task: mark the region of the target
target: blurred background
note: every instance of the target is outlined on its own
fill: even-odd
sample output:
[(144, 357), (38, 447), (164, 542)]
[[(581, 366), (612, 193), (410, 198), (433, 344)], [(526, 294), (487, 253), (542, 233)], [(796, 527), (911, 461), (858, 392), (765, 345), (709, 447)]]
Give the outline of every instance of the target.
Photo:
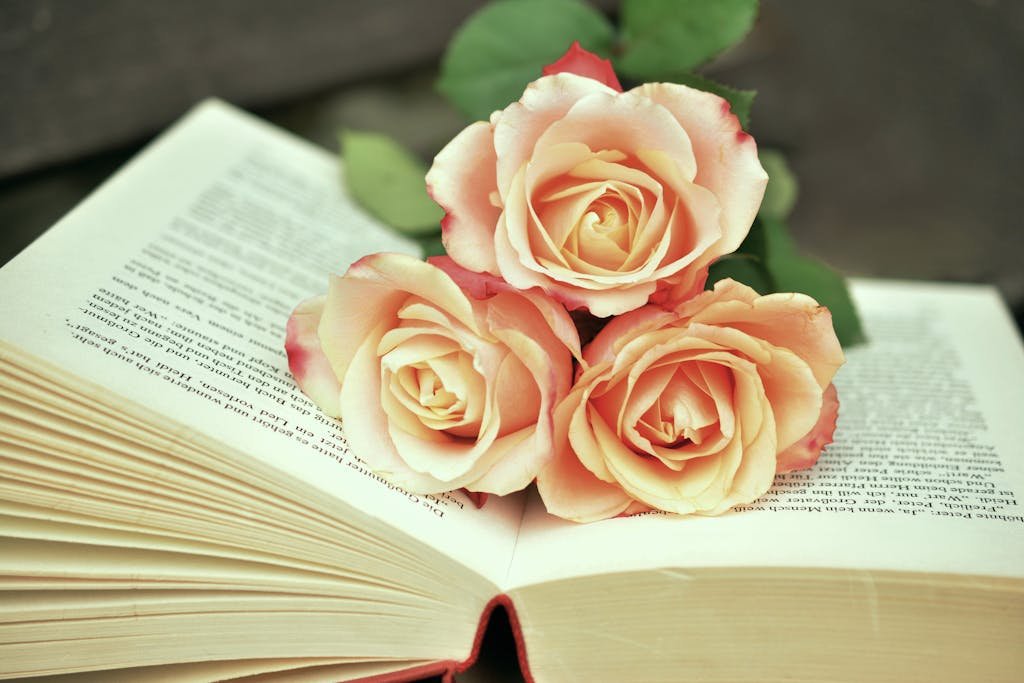
[[(785, 150), (802, 184), (792, 223), (801, 247), (851, 275), (994, 283), (1000, 288), (1020, 321), (1024, 312), (1024, 232), (1020, 229), (1019, 188), (1024, 177), (1024, 2), (1004, 0), (764, 0), (756, 27), (746, 41), (705, 68), (704, 73), (731, 86), (757, 89), (750, 128), (760, 144)], [(201, 98), (216, 94), (334, 150), (340, 126), (387, 131), (428, 159), (465, 123), (433, 90), (438, 60), (455, 27), (483, 2), (471, 0), (295, 0), (186, 0), (142, 3), (131, 0), (0, 0), (0, 263), (11, 258), (157, 133)], [(614, 16), (616, 1), (596, 0), (596, 6)]]
[[(758, 89), (750, 127), (759, 144), (785, 151), (802, 185), (791, 225), (802, 248), (851, 275), (990, 283), (998, 286), (1020, 322), (1024, 317), (1024, 238), (1020, 210), (1024, 172), (1024, 1), (1012, 0), (763, 0), (759, 19), (749, 39), (704, 69), (704, 73), (731, 86)], [(6, 262), (88, 193), (152, 137), (200, 99), (215, 94), (334, 150), (340, 127), (386, 131), (428, 159), (466, 123), (433, 90), (439, 56), (453, 31), (481, 2), (470, 0), (289, 0), (179, 0), (175, 2), (137, 2), (133, 0), (0, 0), (0, 263)], [(495, 630), (496, 668), (472, 675), (477, 680), (515, 680), (506, 622)], [(613, 17), (617, 2), (598, 0), (593, 3)]]

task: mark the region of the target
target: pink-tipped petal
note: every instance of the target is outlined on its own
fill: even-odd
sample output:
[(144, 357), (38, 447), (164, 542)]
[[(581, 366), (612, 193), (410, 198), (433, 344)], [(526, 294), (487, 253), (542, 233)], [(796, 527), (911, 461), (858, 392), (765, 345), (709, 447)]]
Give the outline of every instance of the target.
[(498, 189), (504, 199), (513, 177), (531, 157), (536, 141), (552, 123), (562, 118), (579, 99), (591, 93), (615, 93), (615, 90), (592, 79), (568, 73), (561, 73), (551, 76), (545, 76), (529, 84), (518, 102), (512, 104), (503, 111), (494, 126), (494, 148), (498, 156), (497, 177)]
[[(379, 253), (365, 257), (351, 267), (346, 277), (377, 285), (389, 291), (396, 291), (421, 298), (434, 304), (454, 319), (471, 330), (479, 331), (477, 315), (467, 296), (449, 276), (437, 267), (408, 255), (392, 253)], [(349, 308), (365, 307), (366, 302), (351, 303)]]
[(814, 426), (806, 435), (791, 446), (777, 455), (777, 473), (783, 473), (808, 468), (814, 465), (825, 447), (832, 442), (837, 421), (839, 406), (837, 391), (834, 384), (830, 384), (823, 394), (821, 411), (817, 422)]
[(429, 263), (444, 271), (461, 288), (471, 296), (477, 299), (487, 299), (503, 292), (513, 292), (530, 304), (541, 314), (554, 336), (563, 343), (577, 360), (582, 360), (580, 341), (575, 325), (565, 308), (539, 288), (522, 290), (514, 287), (500, 278), (483, 273), (476, 273), (463, 268), (451, 258), (446, 256), (436, 256), (428, 259)]
[(662, 105), (672, 113), (689, 135), (698, 169), (694, 182), (707, 188), (715, 194), (722, 208), (721, 220), (723, 236), (715, 251), (718, 256), (735, 251), (746, 236), (761, 204), (768, 178), (758, 159), (756, 144), (751, 136), (743, 132), (738, 120), (732, 113), (727, 101), (716, 95), (673, 83), (647, 83), (628, 92), (639, 93)]
[(654, 150), (671, 158), (685, 182), (693, 180), (699, 171), (689, 132), (668, 110), (634, 90), (624, 94), (595, 92), (581, 98), (557, 121), (553, 122), (538, 139), (534, 159), (540, 149), (559, 145), (584, 143), (591, 151), (614, 150), (635, 155), (642, 151)]
[(285, 347), (288, 359), (289, 368), (300, 388), (321, 410), (333, 417), (340, 417), (339, 401), (341, 386), (322, 348), (317, 331), (323, 313), (326, 297), (322, 295), (303, 301), (293, 312), (287, 323)]
[(464, 129), (438, 153), (426, 177), (428, 193), (447, 213), (442, 221), (442, 238), (447, 252), (466, 267), (474, 271), (496, 273), (493, 244), (493, 233), (501, 210), (490, 202), (490, 195), (497, 190), (494, 139), (491, 124), (477, 121)]
[(470, 501), (477, 509), (481, 509), (485, 505), (489, 495), (488, 493), (484, 493), (472, 491), (466, 488), (462, 488), (460, 491), (467, 496)]
[(457, 262), (453, 257), (440, 255), (428, 258), (427, 262), (446, 273), (464, 292), (477, 299), (487, 299), (500, 292), (516, 290), (499, 277), (486, 272), (479, 272), (471, 270)]
[(729, 279), (716, 282), (714, 289), (680, 305), (676, 310), (684, 317), (700, 323), (732, 327), (777, 346), (790, 349), (809, 365), (822, 389), (827, 387), (838, 369), (846, 360), (834, 331), (830, 312), (806, 295), (795, 293), (779, 293), (761, 296), (747, 286)]
[(542, 75), (548, 76), (560, 73), (570, 73), (596, 80), (620, 92), (622, 88), (610, 61), (599, 56), (581, 47), (578, 41), (574, 41), (566, 53), (555, 62), (543, 68)]

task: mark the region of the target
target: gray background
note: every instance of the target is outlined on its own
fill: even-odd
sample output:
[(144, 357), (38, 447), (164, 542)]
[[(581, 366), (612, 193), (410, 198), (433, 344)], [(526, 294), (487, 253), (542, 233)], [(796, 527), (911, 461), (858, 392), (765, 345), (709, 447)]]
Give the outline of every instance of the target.
[[(709, 66), (706, 73), (729, 84), (759, 89), (750, 128), (760, 143), (787, 151), (803, 185), (792, 223), (801, 246), (852, 275), (997, 283), (1019, 317), (1024, 306), (1024, 245), (1014, 190), (1024, 178), (1024, 90), (1019, 83), (1024, 60), (1024, 3), (1003, 0), (865, 1), (765, 0), (756, 28), (746, 42)], [(8, 259), (68, 209), (151, 136), (203, 96), (216, 95), (246, 107), (331, 148), (340, 125), (389, 131), (428, 158), (464, 123), (432, 90), (437, 59), (455, 26), (481, 3), (468, 0), (297, 1), (243, 0), (148, 2), (125, 0), (0, 0), (0, 262)], [(612, 12), (617, 2), (597, 4)]]

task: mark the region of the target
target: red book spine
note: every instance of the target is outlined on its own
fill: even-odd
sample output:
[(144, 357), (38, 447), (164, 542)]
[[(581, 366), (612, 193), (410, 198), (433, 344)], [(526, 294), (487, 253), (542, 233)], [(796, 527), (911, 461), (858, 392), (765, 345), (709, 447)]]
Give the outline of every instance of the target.
[(520, 671), (527, 683), (535, 683), (528, 665), (527, 656), (521, 628), (515, 608), (510, 598), (504, 594), (500, 594), (489, 601), (482, 611), (470, 655), (462, 662), (452, 660), (440, 661), (386, 674), (357, 679), (354, 683), (407, 683), (431, 676), (441, 676), (443, 683), (455, 683), (455, 676), (468, 670), (478, 659), (483, 638), (494, 609), (500, 605), (506, 610), (513, 633)]

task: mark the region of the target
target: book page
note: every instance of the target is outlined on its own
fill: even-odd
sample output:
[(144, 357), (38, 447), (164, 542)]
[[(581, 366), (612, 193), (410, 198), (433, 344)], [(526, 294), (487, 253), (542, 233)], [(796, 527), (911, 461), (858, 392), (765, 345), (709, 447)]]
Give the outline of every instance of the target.
[(842, 568), (959, 573), (1019, 577), (1024, 575), (1024, 435), (1024, 353), (1016, 330), (995, 290), (978, 286), (856, 281), (852, 288), (871, 341), (847, 351), (847, 362), (835, 379), (841, 404), (837, 435), (813, 469), (778, 476), (772, 489), (758, 501), (716, 518), (649, 514), (582, 525), (559, 521), (546, 514), (539, 499), (530, 500), (508, 584), (515, 586), (578, 575), (661, 567), (752, 566)]
[(342, 272), (358, 257), (380, 250), (419, 254), (417, 245), (388, 231), (364, 215), (343, 194), (335, 157), (222, 103), (208, 101), (171, 129), (0, 273), (0, 331), (4, 340), (57, 366), (288, 473), (437, 548), (488, 578), (505, 574), (521, 513), (522, 499), (493, 500), (478, 512), (463, 494), (415, 495), (393, 486), (374, 474), (348, 449), (339, 422), (325, 416), (296, 388), (283, 351), (286, 320), (301, 300), (326, 291), (328, 272)]

